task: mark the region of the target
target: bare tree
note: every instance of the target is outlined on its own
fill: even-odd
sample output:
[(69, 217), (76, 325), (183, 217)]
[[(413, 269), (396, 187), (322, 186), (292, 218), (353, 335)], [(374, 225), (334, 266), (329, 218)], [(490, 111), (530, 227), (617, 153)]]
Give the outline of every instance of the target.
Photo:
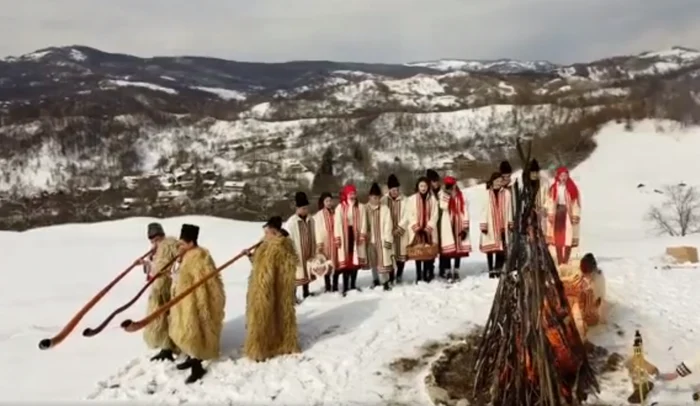
[(665, 201), (660, 205), (656, 206), (652, 206), (647, 214), (647, 220), (651, 222), (656, 230), (660, 235), (681, 236), (700, 232), (700, 192), (694, 187), (690, 187), (684, 184), (672, 185), (663, 187), (663, 192), (667, 197)]

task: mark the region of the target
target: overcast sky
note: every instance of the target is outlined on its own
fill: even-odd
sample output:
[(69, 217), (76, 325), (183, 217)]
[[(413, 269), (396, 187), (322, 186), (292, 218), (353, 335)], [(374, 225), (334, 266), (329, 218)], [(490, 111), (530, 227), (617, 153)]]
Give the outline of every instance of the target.
[(505, 57), (521, 59), (544, 59), (559, 63), (578, 62), (612, 55), (635, 53), (678, 45), (700, 48), (700, 0), (23, 0), (0, 0), (0, 56), (19, 55), (50, 46), (81, 44), (112, 52), (128, 53), (142, 56), (165, 55), (199, 55), (251, 61), (282, 61), (304, 59), (320, 59), (371, 62), (405, 62), (446, 58), (485, 59)]

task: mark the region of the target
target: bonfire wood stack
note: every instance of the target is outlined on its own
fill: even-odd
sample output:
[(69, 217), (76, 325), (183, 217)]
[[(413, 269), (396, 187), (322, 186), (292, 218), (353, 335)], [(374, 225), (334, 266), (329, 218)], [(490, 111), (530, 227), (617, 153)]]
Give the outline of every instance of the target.
[(581, 403), (590, 392), (599, 390), (593, 370), (589, 363), (585, 348), (576, 329), (557, 269), (548, 251), (535, 208), (535, 197), (539, 186), (538, 181), (529, 179), (527, 167), (530, 161), (529, 152), (526, 156), (518, 142), (518, 149), (525, 169), (523, 180), (514, 186), (514, 200), (515, 226), (512, 233), (505, 272), (501, 276), (490, 314), (481, 340), (475, 371), (475, 392), (490, 393), (492, 405), (513, 406), (537, 405), (542, 406), (556, 406)]

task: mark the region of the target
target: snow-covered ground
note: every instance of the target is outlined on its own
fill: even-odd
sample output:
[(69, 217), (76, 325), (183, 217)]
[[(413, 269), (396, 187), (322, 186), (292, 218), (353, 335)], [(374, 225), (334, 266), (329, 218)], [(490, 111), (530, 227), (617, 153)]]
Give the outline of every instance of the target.
[[(62, 345), (47, 351), (37, 350), (38, 340), (53, 335), (97, 291), (146, 249), (145, 226), (151, 219), (135, 218), (92, 225), (63, 225), (20, 233), (0, 231), (0, 267), (6, 276), (0, 286), (0, 390), (3, 400), (137, 400), (159, 403), (203, 402), (338, 405), (401, 402), (428, 405), (420, 375), (407, 382), (389, 372), (388, 364), (398, 357), (414, 355), (427, 340), (442, 340), (448, 333), (485, 322), (497, 282), (485, 277), (485, 257), (475, 253), (462, 268), (463, 281), (448, 290), (440, 284), (401, 286), (388, 293), (366, 290), (342, 298), (331, 294), (310, 298), (297, 308), (304, 353), (257, 364), (241, 358), (239, 350), (245, 335), (243, 317), (249, 264), (242, 260), (224, 272), (228, 299), (226, 324), (222, 340), (224, 353), (200, 385), (184, 386), (185, 375), (170, 364), (152, 364), (139, 334), (124, 333), (118, 326), (123, 318), (144, 316), (144, 300), (115, 320), (105, 333), (89, 339), (79, 335), (83, 328), (99, 323), (111, 310), (129, 300), (145, 281), (138, 268), (101, 301)], [(700, 129), (679, 130), (669, 123), (646, 122), (636, 124), (634, 132), (625, 132), (621, 125), (607, 125), (598, 136), (598, 150), (572, 173), (582, 192), (582, 249), (595, 253), (606, 275), (611, 309), (609, 326), (593, 332), (593, 342), (628, 356), (635, 328), (642, 330), (649, 359), (665, 371), (700, 348), (700, 336), (693, 331), (700, 325), (699, 269), (655, 269), (667, 244), (700, 245), (700, 236), (677, 239), (650, 236), (643, 218), (648, 207), (662, 198), (654, 190), (670, 183), (694, 183), (700, 166), (696, 158), (700, 145)], [(217, 262), (223, 262), (258, 239), (261, 225), (204, 217), (189, 217), (163, 220), (166, 230), (175, 235), (184, 221), (201, 225), (201, 244), (210, 248)], [(674, 384), (658, 384), (655, 399), (674, 404), (690, 404), (692, 377)], [(602, 402), (624, 404), (630, 388), (622, 372), (603, 383)], [(483, 185), (467, 190), (472, 216), (479, 216), (483, 202)], [(478, 245), (478, 229), (472, 229), (471, 242)], [(400, 383), (411, 389), (396, 389)], [(666, 131), (655, 133), (660, 124)]]

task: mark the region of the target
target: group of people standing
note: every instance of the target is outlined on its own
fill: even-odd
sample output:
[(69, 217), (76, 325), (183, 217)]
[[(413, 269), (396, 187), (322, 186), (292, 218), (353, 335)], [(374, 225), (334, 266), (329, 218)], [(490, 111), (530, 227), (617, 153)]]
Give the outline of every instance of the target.
[[(342, 292), (356, 289), (359, 270), (372, 270), (373, 286), (390, 290), (393, 284), (402, 282), (406, 261), (416, 260), (416, 281), (430, 282), (435, 279), (436, 259), (438, 263), (438, 277), (451, 281), (459, 280), (460, 259), (471, 254), (469, 201), (453, 176), (440, 177), (435, 170), (430, 169), (415, 182), (414, 193), (407, 197), (402, 194), (398, 178), (391, 174), (386, 181), (386, 194), (377, 182), (370, 185), (368, 203), (359, 203), (356, 186), (346, 184), (339, 193), (337, 206), (330, 192), (319, 196), (317, 213), (310, 215), (308, 196), (301, 191), (295, 194), (296, 212), (284, 223), (281, 217), (273, 216), (264, 226), (264, 239), (253, 248), (241, 252), (250, 258), (252, 267), (247, 294), (245, 355), (256, 362), (299, 351), (294, 290), (301, 288), (303, 298), (310, 296), (309, 283), (316, 277), (323, 276), (326, 292)], [(151, 361), (174, 361), (180, 353), (186, 356), (176, 369), (191, 372), (185, 381), (189, 384), (200, 380), (207, 372), (202, 362), (218, 358), (226, 300), (222, 279), (208, 250), (198, 245), (199, 229), (196, 225), (183, 224), (179, 240), (167, 236), (159, 222), (147, 226), (147, 237), (153, 248), (152, 256), (141, 261), (149, 278), (158, 278), (152, 285), (148, 305), (149, 314), (158, 309), (180, 293), (191, 290), (186, 297), (144, 328), (144, 338), (149, 347), (159, 351)], [(572, 249), (578, 245), (578, 227), (580, 216), (580, 195), (566, 168), (559, 168), (552, 186), (541, 180), (537, 196), (537, 206), (552, 254), (559, 264), (568, 262)], [(486, 183), (487, 199), (479, 220), (480, 250), (487, 254), (490, 276), (497, 277), (504, 266), (513, 219), (511, 165), (505, 160)], [(411, 256), (415, 246), (434, 247), (432, 258)], [(534, 161), (529, 164), (531, 179), (540, 179), (539, 165)], [(319, 274), (314, 266), (322, 262), (327, 270)], [(207, 282), (191, 291), (192, 286), (207, 277)]]
[[(337, 206), (331, 193), (322, 193), (318, 201), (318, 211), (312, 215), (309, 210), (310, 202), (305, 192), (297, 192), (295, 196), (296, 211), (284, 225), (293, 243), (299, 259), (295, 281), (302, 291), (302, 298), (310, 297), (309, 283), (317, 277), (313, 265), (321, 257), (333, 272), (323, 272), (326, 292), (339, 292), (346, 293), (351, 290), (358, 290), (357, 279), (359, 270), (372, 270), (373, 288), (382, 286), (385, 291), (402, 281), (406, 262), (415, 259), (411, 255), (411, 246), (430, 245), (437, 247), (433, 260), (422, 258), (416, 260), (416, 282), (430, 282), (436, 278), (436, 259), (438, 268), (437, 277), (451, 282), (458, 281), (461, 258), (469, 256), (472, 250), (469, 234), (471, 225), (468, 199), (458, 185), (457, 179), (451, 176), (441, 177), (434, 169), (428, 169), (424, 176), (417, 179), (413, 194), (406, 196), (401, 193), (401, 186), (396, 175), (388, 175), (385, 194), (378, 183), (373, 183), (368, 192), (369, 197), (366, 203), (359, 202), (357, 188), (351, 184), (344, 186), (340, 192)], [(578, 226), (580, 218), (580, 196), (576, 185), (565, 167), (557, 169), (555, 182), (550, 186), (546, 177), (541, 175), (539, 164), (534, 160), (529, 164), (530, 176), (539, 181), (536, 204), (552, 255), (560, 263), (568, 263), (573, 248), (578, 247)], [(504, 160), (486, 183), (487, 200), (479, 219), (480, 236), (479, 249), (486, 254), (490, 278), (499, 276), (505, 264), (510, 231), (513, 226), (512, 166)]]

